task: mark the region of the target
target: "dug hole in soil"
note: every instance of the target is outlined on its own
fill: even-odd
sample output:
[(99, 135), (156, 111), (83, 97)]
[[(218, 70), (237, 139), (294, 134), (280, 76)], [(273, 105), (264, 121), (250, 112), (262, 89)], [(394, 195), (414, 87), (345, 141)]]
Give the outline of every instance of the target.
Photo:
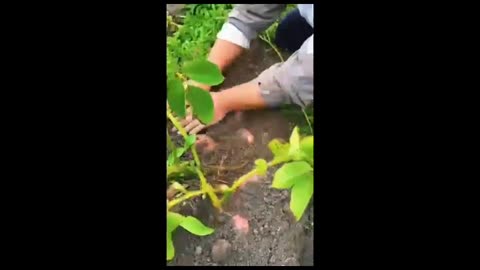
[[(290, 192), (271, 188), (274, 173), (278, 168), (271, 168), (265, 177), (253, 179), (235, 193), (225, 207), (225, 212), (221, 215), (213, 208), (209, 199), (196, 198), (173, 210), (182, 214), (195, 216), (206, 225), (216, 230), (213, 234), (201, 237), (193, 235), (179, 227), (174, 233), (175, 258), (166, 265), (171, 266), (313, 266), (313, 199), (300, 221), (296, 222), (289, 208)], [(294, 127), (294, 123), (290, 123), (279, 110), (262, 110), (229, 115), (220, 123), (208, 129), (205, 134), (215, 142), (215, 148), (211, 151), (197, 147), (203, 164), (208, 167), (205, 171), (208, 181), (213, 185), (224, 184), (231, 185), (233, 181), (253, 169), (255, 160), (261, 158), (269, 161), (272, 157), (267, 145), (271, 140), (277, 138), (287, 141)], [(280, 61), (275, 51), (263, 42), (257, 40), (253, 42), (251, 49), (247, 52), (227, 71), (225, 81), (219, 89), (223, 89), (249, 81), (275, 63)], [(199, 179), (189, 182), (191, 188), (198, 189)], [(171, 133), (172, 137), (179, 141), (178, 135)], [(249, 134), (250, 142), (246, 139), (245, 134)], [(284, 60), (289, 57), (285, 53)]]

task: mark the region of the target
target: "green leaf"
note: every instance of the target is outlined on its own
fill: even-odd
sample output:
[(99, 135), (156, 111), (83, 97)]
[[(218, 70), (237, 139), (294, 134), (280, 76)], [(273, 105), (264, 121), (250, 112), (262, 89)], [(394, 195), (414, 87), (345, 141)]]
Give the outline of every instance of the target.
[(208, 85), (212, 86), (221, 84), (225, 80), (218, 66), (207, 60), (202, 59), (200, 60), (196, 60), (185, 64), (182, 69), (184, 74), (194, 81), (199, 83)]
[(185, 219), (185, 217), (177, 213), (173, 212), (167, 212), (167, 232), (173, 232)]
[(167, 232), (167, 260), (169, 261), (173, 259), (175, 254), (175, 251), (172, 239), (172, 234), (171, 232)]
[(173, 152), (169, 154), (167, 161), (167, 165), (170, 166), (174, 165), (176, 160), (182, 156), (185, 152), (187, 150), (183, 147), (178, 147)]
[(185, 93), (184, 89), (183, 84), (179, 79), (173, 78), (174, 79), (169, 79), (167, 82), (167, 99), (170, 107), (172, 111), (180, 117), (184, 118), (186, 114), (185, 103)]
[(202, 236), (208, 235), (214, 232), (214, 230), (202, 224), (199, 220), (194, 217), (190, 216), (187, 216), (180, 225), (182, 227), (186, 230), (195, 235)]
[(209, 92), (194, 86), (188, 85), (186, 97), (193, 109), (193, 112), (199, 119), (202, 123), (207, 124), (213, 121), (214, 117), (214, 107), (212, 98)]
[(176, 152), (176, 157), (178, 158), (182, 156), (185, 152), (186, 151), (185, 147), (178, 147), (175, 152)]
[(272, 153), (273, 153), (275, 159), (276, 158), (283, 158), (288, 156), (289, 149), (290, 147), (289, 143), (283, 143), (279, 140), (277, 139), (273, 139), (268, 145), (269, 148)]
[(185, 148), (188, 149), (194, 144), (196, 140), (196, 136), (193, 134), (188, 136), (187, 136), (185, 140)]
[(175, 181), (173, 182), (172, 182), (171, 186), (177, 190), (178, 190), (184, 193), (188, 193), (188, 192), (184, 186), (179, 183)]
[(264, 176), (266, 174), (268, 167), (267, 162), (263, 159), (259, 159), (255, 161), (255, 163), (257, 167), (257, 172), (260, 176)]
[(168, 157), (167, 162), (167, 166), (173, 166), (175, 162), (175, 153), (173, 152), (171, 152)]
[(297, 221), (301, 218), (310, 201), (311, 197), (312, 197), (314, 188), (313, 183), (313, 173), (309, 172), (308, 174), (304, 175), (302, 181), (296, 182), (291, 190), (291, 194), (290, 209), (294, 215)]
[(312, 136), (308, 136), (304, 138), (303, 138), (300, 143), (300, 148), (301, 150), (304, 154), (307, 160), (312, 164), (313, 164), (314, 156), (313, 158), (314, 152), (314, 145), (313, 140), (314, 142), (314, 137)]
[(298, 129), (296, 126), (292, 132), (290, 139), (290, 144), (289, 155), (291, 156), (296, 156), (300, 147), (300, 137)]
[(285, 164), (278, 170), (275, 173), (272, 185), (273, 188), (280, 189), (287, 189), (291, 187), (296, 183), (301, 181), (314, 169), (307, 162), (303, 161), (299, 161), (297, 162), (293, 162)]
[(188, 135), (185, 141), (184, 147), (180, 147), (176, 148), (174, 152), (170, 153), (167, 160), (167, 165), (171, 166), (172, 165), (175, 163), (176, 158), (180, 158), (195, 142), (196, 140), (196, 136), (194, 135)]

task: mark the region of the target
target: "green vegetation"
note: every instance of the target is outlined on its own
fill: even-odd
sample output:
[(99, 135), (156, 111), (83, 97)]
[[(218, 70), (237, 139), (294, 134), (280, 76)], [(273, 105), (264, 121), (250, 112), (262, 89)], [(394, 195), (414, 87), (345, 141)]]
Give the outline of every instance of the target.
[[(183, 24), (175, 22), (172, 17), (167, 19), (167, 28), (177, 29), (167, 41), (167, 116), (170, 121), (183, 137), (183, 146), (176, 146), (167, 132), (167, 180), (169, 188), (179, 192), (179, 196), (167, 199), (167, 260), (173, 259), (175, 255), (175, 249), (172, 238), (175, 230), (180, 227), (197, 236), (204, 236), (214, 233), (214, 229), (206, 226), (193, 216), (184, 216), (174, 211), (175, 207), (198, 196), (205, 196), (209, 198), (213, 206), (221, 212), (223, 206), (236, 191), (246, 182), (256, 176), (265, 176), (269, 168), (283, 165), (275, 174), (272, 187), (276, 189), (287, 189), (291, 191), (290, 208), (297, 221), (301, 218), (313, 195), (313, 136), (302, 137), (298, 128), (294, 129), (288, 143), (284, 143), (278, 140), (273, 140), (268, 145), (274, 157), (268, 162), (262, 159), (256, 160), (254, 168), (239, 178), (230, 186), (213, 187), (207, 180), (202, 169), (202, 165), (195, 147), (196, 136), (187, 134), (177, 118), (184, 117), (187, 113), (186, 107), (190, 106), (195, 117), (205, 124), (210, 123), (213, 119), (213, 102), (209, 93), (197, 87), (187, 84), (190, 79), (203, 84), (213, 86), (221, 84), (224, 78), (217, 66), (207, 61), (206, 56), (228, 14), (233, 5), (193, 5), (188, 5)], [(200, 184), (200, 190), (189, 190), (183, 185), (175, 181), (177, 176), (198, 177)], [(180, 157), (190, 151), (194, 160), (181, 161)], [(266, 35), (269, 36), (275, 28), (267, 30)]]

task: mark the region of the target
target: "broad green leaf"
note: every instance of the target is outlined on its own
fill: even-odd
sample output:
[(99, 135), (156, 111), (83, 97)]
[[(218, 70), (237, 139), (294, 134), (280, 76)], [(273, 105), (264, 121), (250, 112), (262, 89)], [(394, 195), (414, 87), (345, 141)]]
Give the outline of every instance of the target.
[(283, 143), (279, 140), (277, 139), (273, 139), (268, 145), (269, 148), (272, 153), (273, 153), (275, 159), (276, 158), (280, 158), (287, 157), (288, 155), (289, 150), (290, 146), (289, 143)]
[(193, 113), (197, 116), (202, 123), (207, 124), (213, 121), (214, 117), (214, 107), (212, 98), (209, 92), (194, 86), (188, 85), (186, 97), (193, 109)]
[(178, 147), (175, 152), (176, 152), (176, 157), (178, 158), (180, 157), (185, 153), (186, 149), (185, 147)]
[(170, 166), (174, 165), (176, 160), (182, 156), (185, 152), (187, 150), (183, 147), (177, 147), (173, 152), (169, 154), (167, 161), (167, 165)]
[(167, 161), (167, 166), (170, 166), (174, 165), (175, 161), (175, 153), (173, 152), (169, 154)]
[(294, 215), (297, 221), (301, 218), (305, 210), (308, 205), (313, 194), (314, 187), (313, 184), (313, 172), (310, 172), (303, 176), (303, 180), (295, 183), (291, 190), (291, 194), (290, 209)]
[(196, 60), (185, 64), (182, 69), (184, 74), (194, 81), (199, 83), (208, 85), (212, 86), (221, 84), (225, 80), (218, 66), (207, 60), (202, 59), (200, 60)]
[(194, 144), (197, 139), (197, 138), (193, 133), (192, 135), (188, 135), (186, 139), (185, 140), (185, 149), (187, 149)]
[(273, 188), (280, 189), (287, 189), (293, 186), (295, 183), (303, 181), (307, 176), (313, 169), (307, 162), (303, 161), (299, 161), (297, 162), (293, 162), (285, 164), (278, 170), (275, 173), (272, 185)]
[(300, 137), (298, 127), (295, 127), (293, 131), (292, 132), (290, 139), (290, 144), (289, 155), (291, 156), (296, 156), (300, 147)]
[[(179, 147), (175, 149), (176, 157), (179, 158), (194, 144), (196, 140), (196, 136), (194, 135), (189, 135), (188, 137), (187, 135), (185, 142), (184, 147)], [(166, 162), (170, 162), (170, 155), (169, 154), (169, 158)], [(173, 156), (171, 159), (173, 160), (174, 158)], [(171, 163), (167, 163), (169, 164)], [(171, 164), (173, 164), (172, 162)]]
[(171, 232), (167, 232), (167, 259), (168, 261), (173, 259), (175, 254), (175, 251), (172, 239), (172, 234)]
[(182, 227), (186, 230), (195, 235), (202, 236), (208, 235), (214, 232), (214, 230), (202, 224), (199, 220), (194, 217), (190, 216), (187, 216), (182, 222), (180, 225)]
[(185, 103), (185, 93), (184, 88), (182, 83), (179, 79), (173, 78), (174, 79), (169, 79), (167, 82), (167, 97), (168, 103), (172, 111), (178, 116), (183, 118), (186, 114)]
[(255, 163), (257, 167), (257, 173), (262, 176), (264, 176), (266, 174), (268, 167), (267, 162), (263, 159), (259, 159), (255, 161)]
[(300, 148), (301, 150), (304, 154), (309, 162), (313, 163), (314, 157), (313, 158), (314, 152), (314, 137), (312, 136), (308, 136), (304, 138), (303, 138), (300, 143)]
[(167, 212), (167, 232), (173, 232), (185, 219), (185, 217), (177, 213), (173, 212)]

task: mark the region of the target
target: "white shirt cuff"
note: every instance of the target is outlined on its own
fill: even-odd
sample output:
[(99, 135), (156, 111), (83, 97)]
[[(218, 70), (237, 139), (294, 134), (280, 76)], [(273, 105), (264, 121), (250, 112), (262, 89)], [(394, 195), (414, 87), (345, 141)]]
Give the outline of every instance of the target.
[(217, 35), (217, 38), (220, 39), (228, 41), (242, 47), (246, 49), (250, 49), (250, 41), (238, 28), (233, 25), (229, 23), (225, 23), (220, 31)]

